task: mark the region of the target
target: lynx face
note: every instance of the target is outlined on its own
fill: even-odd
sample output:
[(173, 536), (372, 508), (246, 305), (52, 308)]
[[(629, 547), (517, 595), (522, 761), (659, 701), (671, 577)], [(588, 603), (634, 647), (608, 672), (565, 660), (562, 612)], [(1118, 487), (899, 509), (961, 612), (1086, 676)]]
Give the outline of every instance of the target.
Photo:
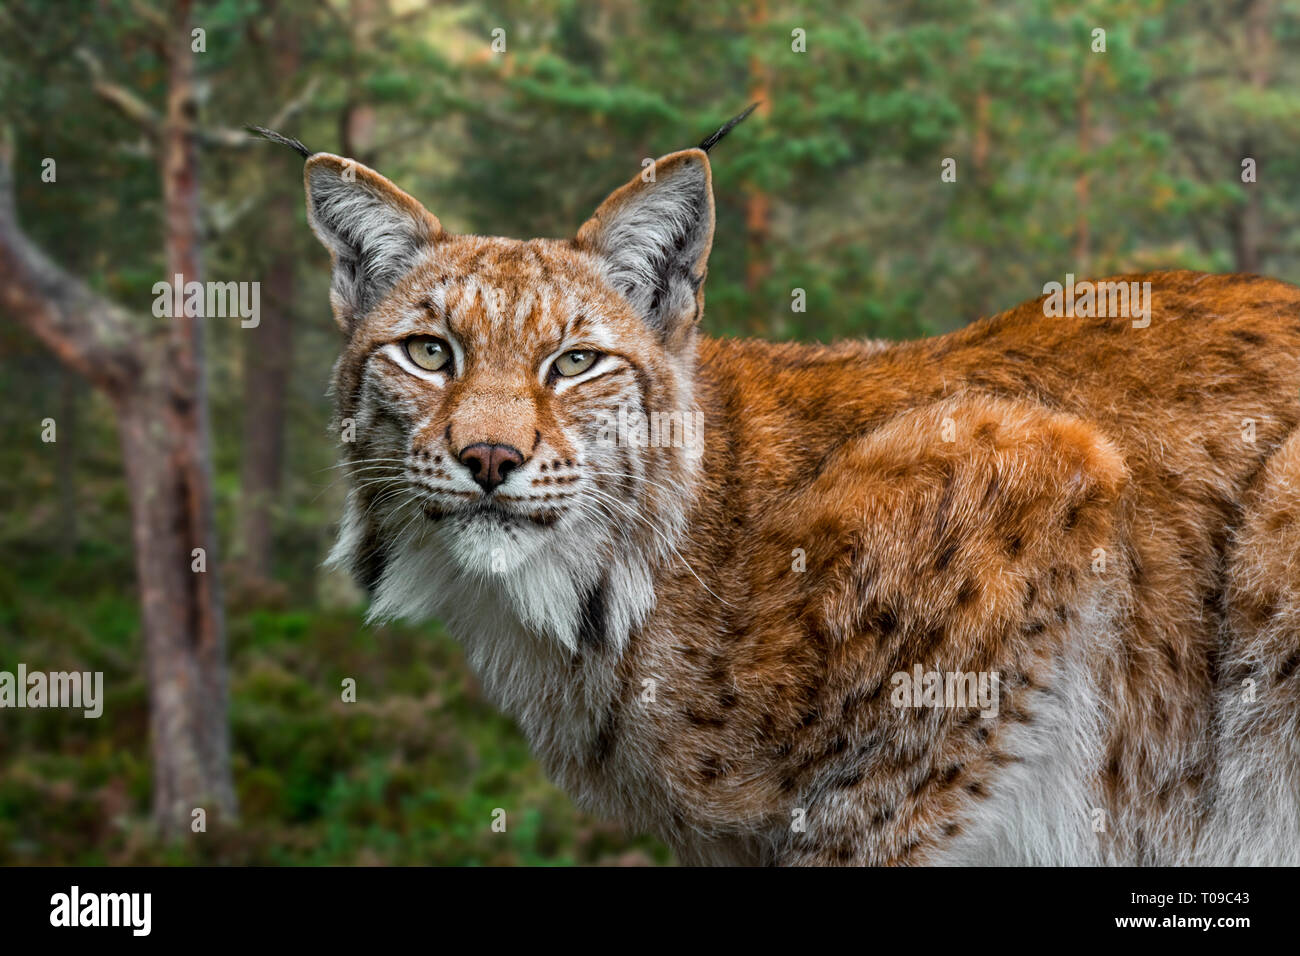
[[(336, 369), (335, 390), (353, 489), (333, 561), (349, 568), (370, 591), (374, 616), (456, 616), (457, 595), (486, 596), (492, 608), (471, 600), (476, 618), (495, 612), (574, 647), (581, 640), (620, 639), (650, 608), (650, 570), (674, 549), (697, 460), (692, 446), (645, 447), (618, 427), (657, 414), (693, 415), (694, 336), (714, 218), (708, 166), (704, 152), (694, 149), (660, 159), (649, 182), (639, 177), (609, 198), (573, 240), (518, 240), (447, 235), (433, 216), (381, 176), (348, 160), (316, 153), (306, 170), (312, 226), (335, 257), (331, 301), (348, 341)], [(617, 594), (603, 611), (603, 634), (583, 634), (584, 606)]]

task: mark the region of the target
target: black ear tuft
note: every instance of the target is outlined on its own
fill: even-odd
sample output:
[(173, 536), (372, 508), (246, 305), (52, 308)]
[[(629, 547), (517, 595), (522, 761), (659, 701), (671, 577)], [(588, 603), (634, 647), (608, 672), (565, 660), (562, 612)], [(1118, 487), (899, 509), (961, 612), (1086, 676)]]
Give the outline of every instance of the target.
[(303, 158), (309, 158), (313, 153), (303, 143), (296, 139), (288, 137), (267, 128), (253, 125), (247, 125), (243, 127), (248, 131), (278, 144), (289, 147), (299, 153)]
[(742, 112), (728, 121), (716, 131), (699, 144), (698, 148), (707, 153), (734, 128), (751, 114), (761, 103), (755, 102)]

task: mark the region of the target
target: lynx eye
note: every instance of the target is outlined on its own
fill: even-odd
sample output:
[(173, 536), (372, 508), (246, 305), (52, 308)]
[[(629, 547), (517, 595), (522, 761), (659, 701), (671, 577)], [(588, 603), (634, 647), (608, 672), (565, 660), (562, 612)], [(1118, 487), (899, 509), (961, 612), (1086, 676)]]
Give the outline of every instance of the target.
[(444, 340), (431, 336), (416, 336), (406, 340), (404, 346), (407, 354), (414, 363), (421, 368), (430, 371), (439, 371), (445, 369), (451, 362), (451, 349)]
[(575, 376), (590, 369), (595, 362), (599, 353), (593, 350), (586, 349), (582, 350), (573, 350), (560, 355), (554, 363), (554, 369), (559, 375), (567, 377)]

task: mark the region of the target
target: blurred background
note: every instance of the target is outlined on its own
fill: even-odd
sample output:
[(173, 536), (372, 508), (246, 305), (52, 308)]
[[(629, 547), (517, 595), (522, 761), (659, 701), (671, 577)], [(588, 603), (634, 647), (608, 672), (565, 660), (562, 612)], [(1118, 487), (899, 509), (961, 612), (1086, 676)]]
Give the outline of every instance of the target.
[[(300, 157), (241, 133), (244, 123), (263, 124), (379, 169), (456, 230), (522, 237), (571, 235), (606, 193), (638, 173), (642, 160), (694, 144), (754, 99), (763, 106), (712, 153), (718, 217), (703, 326), (708, 333), (827, 341), (848, 336), (902, 338), (945, 332), (1039, 294), (1048, 280), (1168, 267), (1260, 272), (1295, 281), (1300, 273), (1300, 2), (1285, 0), (908, 1), (700, 4), (612, 0), (429, 3), (412, 0), (8, 1), (0, 9), (0, 99), (9, 169), (0, 208), (0, 670), (102, 670), (106, 699), (101, 720), (64, 710), (0, 710), (0, 863), (517, 864), (672, 863), (658, 843), (584, 816), (546, 781), (513, 725), (483, 701), (455, 645), (434, 622), (422, 627), (365, 627), (357, 590), (320, 568), (342, 507), (326, 387), (340, 342), (328, 308), (328, 257), (304, 223)], [(205, 280), (261, 283), (260, 325), (153, 318), (154, 284), (179, 272)], [(203, 572), (169, 579), (199, 540), (211, 558)], [(182, 721), (167, 721), (167, 689), (183, 688)], [(140, 581), (160, 600), (141, 616)], [(192, 806), (208, 808), (206, 830), (194, 832)], [(356, 679), (356, 703), (341, 700), (343, 679)], [(494, 808), (507, 812), (506, 832), (491, 829)], [(59, 271), (35, 268), (37, 246)]]

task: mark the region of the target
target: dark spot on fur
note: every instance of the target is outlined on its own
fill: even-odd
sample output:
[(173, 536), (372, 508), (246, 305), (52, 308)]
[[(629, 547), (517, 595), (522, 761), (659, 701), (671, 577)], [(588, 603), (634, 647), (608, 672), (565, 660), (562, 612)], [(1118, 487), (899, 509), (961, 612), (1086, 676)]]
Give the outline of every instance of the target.
[(957, 551), (957, 546), (955, 542), (950, 542), (940, 551), (935, 561), (935, 570), (941, 572), (945, 570), (951, 562)]
[(696, 726), (719, 728), (726, 725), (726, 721), (723, 717), (701, 714), (693, 709), (689, 708), (682, 712), (689, 722)]
[(388, 555), (388, 547), (383, 537), (372, 528), (368, 533), (353, 566), (353, 572), (358, 582), (372, 597), (386, 567)]
[(842, 702), (841, 713), (843, 719), (848, 719), (854, 710), (863, 704), (868, 700), (868, 696), (860, 687), (846, 694)]
[(1266, 595), (1256, 595), (1256, 600), (1250, 600), (1243, 606), (1251, 627), (1260, 628), (1267, 624), (1278, 612), (1277, 596), (1272, 594)]
[(897, 618), (889, 608), (881, 608), (866, 621), (866, 629), (870, 632), (883, 636), (887, 636), (893, 633), (897, 625)]
[(1172, 643), (1168, 641), (1164, 641), (1161, 645), (1161, 649), (1165, 657), (1171, 671), (1176, 674), (1181, 671), (1181, 664)]
[(1073, 531), (1079, 521), (1080, 509), (1077, 505), (1067, 509), (1063, 524), (1063, 530), (1067, 532)]
[(618, 725), (618, 711), (612, 707), (605, 715), (599, 729), (589, 757), (589, 763), (595, 766), (600, 766), (608, 759), (616, 744)]
[(602, 578), (586, 595), (579, 624), (579, 646), (599, 650), (604, 644), (606, 639), (607, 615), (607, 582)]
[(935, 653), (939, 646), (943, 643), (945, 636), (945, 630), (940, 626), (930, 629), (921, 637), (916, 646), (916, 654), (923, 659), (928, 657)]
[(1113, 787), (1118, 784), (1121, 772), (1121, 756), (1119, 751), (1116, 749), (1111, 751), (1104, 772)]
[(1277, 679), (1279, 683), (1288, 680), (1296, 671), (1300, 664), (1300, 651), (1295, 651), (1285, 660), (1279, 669)]

